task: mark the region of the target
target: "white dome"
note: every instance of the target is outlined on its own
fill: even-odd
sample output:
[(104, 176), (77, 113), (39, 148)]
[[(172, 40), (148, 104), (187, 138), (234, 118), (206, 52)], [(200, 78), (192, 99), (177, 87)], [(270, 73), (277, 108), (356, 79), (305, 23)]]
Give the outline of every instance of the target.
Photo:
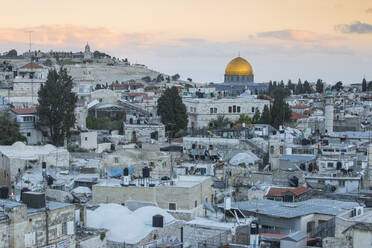
[(133, 212), (133, 215), (137, 217), (143, 221), (146, 225), (152, 225), (152, 219), (154, 215), (162, 215), (164, 218), (164, 225), (168, 224), (174, 221), (176, 219), (175, 218), (164, 210), (158, 207), (152, 206), (146, 206), (138, 209)]
[(12, 145), (12, 149), (13, 148), (16, 150), (24, 150), (26, 149), (26, 145), (22, 142), (18, 141), (16, 142)]

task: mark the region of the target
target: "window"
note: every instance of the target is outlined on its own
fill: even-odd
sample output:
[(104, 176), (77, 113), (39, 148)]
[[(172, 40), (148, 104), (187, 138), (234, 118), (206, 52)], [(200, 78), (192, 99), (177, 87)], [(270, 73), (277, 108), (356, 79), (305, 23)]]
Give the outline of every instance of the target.
[(274, 146), (271, 146), (270, 149), (270, 153), (273, 154), (274, 152)]
[(85, 141), (89, 140), (88, 139), (88, 137), (85, 137)]
[(32, 116), (24, 116), (23, 119), (24, 122), (33, 122), (34, 121), (34, 117)]
[(119, 163), (119, 159), (120, 158), (116, 157), (114, 159), (115, 164)]
[(195, 208), (197, 207), (197, 202), (196, 200), (194, 204)]
[(255, 108), (253, 106), (251, 109), (252, 114), (253, 113), (255, 112)]
[(214, 108), (214, 113), (217, 113), (217, 108)]
[(210, 113), (213, 114), (213, 108), (210, 108)]
[(283, 154), (283, 150), (284, 150), (283, 146), (280, 146), (280, 154)]
[(67, 235), (67, 222), (63, 222), (65, 223), (62, 223), (62, 235)]
[(233, 109), (233, 113), (237, 112), (236, 111), (236, 106), (234, 104)]
[(169, 203), (169, 210), (176, 210), (176, 203)]
[(328, 168), (333, 168), (333, 162), (328, 162), (327, 165)]
[(228, 110), (229, 108), (228, 112), (231, 113), (232, 111), (232, 107), (230, 105), (229, 107)]
[(29, 131), (27, 134), (27, 137), (30, 137), (31, 135), (31, 133)]
[(209, 145), (209, 150), (213, 150), (213, 145)]
[(237, 108), (237, 112), (240, 113), (241, 109), (239, 105)]
[(345, 186), (345, 181), (343, 180), (339, 180), (339, 186)]

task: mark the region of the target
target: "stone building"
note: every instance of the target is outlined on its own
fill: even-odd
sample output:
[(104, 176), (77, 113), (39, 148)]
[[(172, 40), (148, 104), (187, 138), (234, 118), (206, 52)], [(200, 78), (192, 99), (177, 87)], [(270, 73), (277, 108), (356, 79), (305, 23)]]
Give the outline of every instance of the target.
[(0, 203), (2, 207), (0, 211), (0, 229), (3, 235), (0, 236), (0, 247), (21, 248), (52, 247), (71, 248), (75, 248), (75, 207), (71, 204), (56, 202), (47, 202), (40, 208), (31, 207), (19, 202), (8, 200), (1, 200)]
[(36, 128), (36, 108), (24, 108), (20, 109), (16, 108), (12, 108), (10, 112), (11, 116), (15, 119), (19, 126), (19, 130), (21, 134), (27, 138), (27, 143), (30, 144), (34, 144), (34, 145), (42, 142), (43, 140), (43, 136), (41, 131)]
[(197, 129), (202, 128), (210, 127), (210, 122), (215, 119), (220, 115), (223, 115), (231, 121), (235, 121), (239, 119), (240, 115), (244, 114), (253, 117), (256, 111), (260, 111), (262, 113), (265, 105), (270, 106), (270, 101), (261, 99), (249, 98), (223, 98), (219, 99), (211, 98), (184, 98), (182, 102), (186, 105), (187, 113), (189, 118), (188, 127)]
[(128, 168), (130, 171), (130, 175), (136, 177), (142, 177), (142, 172), (144, 167), (150, 168), (150, 173), (151, 177), (155, 179), (159, 179), (163, 177), (170, 177), (172, 174), (172, 165), (174, 162), (175, 157), (166, 152), (160, 151), (159, 145), (155, 144), (149, 144), (143, 143), (141, 149), (134, 148), (133, 146), (125, 146), (124, 149), (121, 149), (117, 146), (115, 151), (105, 154), (103, 158), (103, 167), (107, 170), (108, 174), (113, 175), (112, 172), (114, 171), (118, 171), (118, 169)]
[(10, 146), (0, 146), (0, 182), (9, 186), (13, 184), (17, 177), (22, 175), (26, 169), (30, 166), (37, 166), (41, 167), (42, 162), (45, 162), (47, 167), (51, 166), (64, 167), (68, 167), (70, 158), (69, 153), (66, 149), (62, 148), (58, 148), (54, 146), (49, 144), (44, 146), (28, 146), (21, 142), (17, 142)]
[(127, 120), (123, 124), (123, 128), (124, 142), (128, 143), (133, 142), (150, 143), (154, 142), (161, 143), (166, 141), (165, 132), (165, 127), (162, 123), (153, 121), (149, 118), (145, 118), (129, 117), (127, 115)]
[(40, 85), (46, 82), (49, 71), (49, 69), (34, 62), (31, 62), (19, 68), (16, 73), (17, 76), (13, 79), (13, 92), (12, 92), (14, 96), (23, 97), (27, 96), (37, 98), (37, 93), (40, 87)]
[(211, 178), (202, 176), (179, 176), (178, 179), (169, 181), (150, 180), (149, 186), (141, 186), (141, 179), (132, 182), (127, 186), (123, 186), (119, 183), (115, 183), (107, 181), (93, 186), (92, 199), (95, 204), (104, 203), (114, 203), (127, 205), (131, 202), (154, 205), (166, 210), (176, 218), (180, 219), (189, 220), (197, 216), (202, 215), (204, 211), (203, 206), (203, 201), (211, 203), (213, 196), (211, 185)]

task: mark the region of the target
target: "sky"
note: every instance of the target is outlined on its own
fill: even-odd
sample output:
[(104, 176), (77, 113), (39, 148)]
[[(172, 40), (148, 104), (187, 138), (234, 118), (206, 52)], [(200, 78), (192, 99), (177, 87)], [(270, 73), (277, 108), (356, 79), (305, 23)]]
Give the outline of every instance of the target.
[(250, 62), (253, 67), (256, 82), (266, 82), (270, 80), (291, 80), (295, 82), (299, 79), (314, 81), (320, 78), (329, 83), (340, 81), (347, 83), (361, 82), (363, 77), (372, 80), (372, 0), (366, 0), (176, 0), (62, 0), (20, 0), (2, 2), (2, 13), (0, 17), (0, 53), (15, 48), (21, 53), (29, 49), (29, 35), (28, 31), (32, 31), (32, 50), (82, 51), (88, 41), (93, 51), (98, 50), (119, 58), (128, 58), (131, 62), (144, 64), (153, 69), (170, 74), (179, 73), (183, 79), (190, 78), (198, 82), (222, 82), (225, 68), (228, 62), (239, 54)]

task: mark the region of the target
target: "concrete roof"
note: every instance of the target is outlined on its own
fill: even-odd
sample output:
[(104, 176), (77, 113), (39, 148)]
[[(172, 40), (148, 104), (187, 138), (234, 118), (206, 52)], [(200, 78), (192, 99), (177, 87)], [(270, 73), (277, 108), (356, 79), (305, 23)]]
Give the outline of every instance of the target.
[(15, 158), (30, 160), (37, 160), (39, 155), (44, 155), (59, 151), (59, 152), (66, 151), (67, 153), (67, 150), (63, 148), (56, 148), (55, 146), (48, 144), (49, 145), (39, 146), (33, 146), (25, 145), (24, 143), (20, 142), (15, 142), (13, 145), (9, 146), (0, 146), (0, 153), (1, 153), (8, 157)]
[[(346, 202), (334, 200), (322, 199), (311, 199), (305, 201), (293, 203), (282, 202), (269, 200), (256, 200), (237, 202), (232, 203), (231, 207), (234, 209), (239, 209), (242, 211), (261, 214), (275, 217), (290, 218), (294, 218), (316, 213), (335, 216), (343, 213), (355, 207), (359, 206), (359, 204), (355, 202)], [(223, 208), (223, 204), (219, 204), (218, 207)]]
[(285, 154), (280, 157), (280, 160), (288, 160), (295, 163), (298, 162), (307, 162), (313, 160), (315, 160), (315, 156), (313, 155), (293, 155)]

